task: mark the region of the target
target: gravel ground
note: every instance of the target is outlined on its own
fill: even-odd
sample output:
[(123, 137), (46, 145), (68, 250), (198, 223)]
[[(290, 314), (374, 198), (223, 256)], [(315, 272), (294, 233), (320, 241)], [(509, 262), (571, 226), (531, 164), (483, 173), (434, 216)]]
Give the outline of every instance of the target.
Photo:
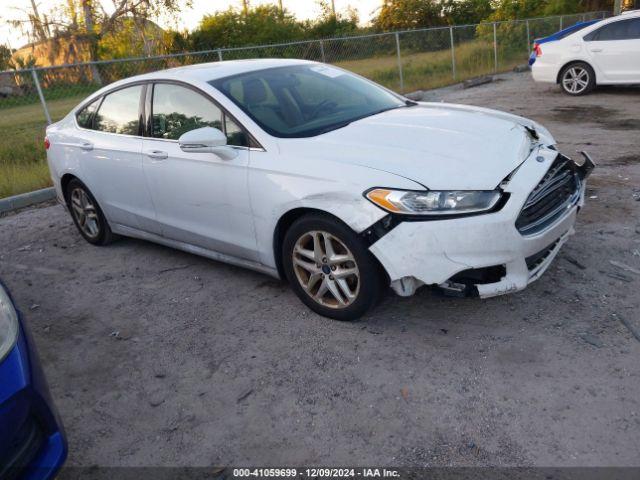
[(70, 445), (69, 466), (204, 466), (213, 464), (455, 466), (500, 465), (539, 466), (640, 466), (640, 342), (630, 331), (640, 327), (640, 202), (633, 198), (640, 190), (640, 89), (608, 88), (584, 98), (568, 98), (552, 86), (535, 85), (527, 73), (504, 75), (495, 83), (471, 89), (449, 88), (428, 93), (425, 98), (486, 106), (526, 115), (547, 125), (567, 154), (587, 148), (600, 165), (590, 180), (588, 204), (580, 216), (577, 231), (544, 277), (523, 292), (489, 300), (443, 298), (425, 289), (407, 300), (389, 294), (378, 308), (357, 324), (328, 321), (306, 310), (286, 286), (262, 275), (141, 241), (125, 239), (103, 249), (85, 243), (60, 205), (31, 209), (0, 219), (0, 276), (9, 285), (34, 334), (51, 387), (67, 429)]

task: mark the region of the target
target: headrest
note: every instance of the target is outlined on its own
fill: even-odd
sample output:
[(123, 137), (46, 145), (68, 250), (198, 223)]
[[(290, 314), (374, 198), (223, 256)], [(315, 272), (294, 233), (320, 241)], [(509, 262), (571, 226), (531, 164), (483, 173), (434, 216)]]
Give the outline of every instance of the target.
[(263, 82), (261, 79), (254, 78), (252, 79), (247, 79), (242, 81), (243, 88), (244, 100), (245, 104), (249, 105), (253, 105), (261, 103), (265, 101), (267, 97), (267, 92)]

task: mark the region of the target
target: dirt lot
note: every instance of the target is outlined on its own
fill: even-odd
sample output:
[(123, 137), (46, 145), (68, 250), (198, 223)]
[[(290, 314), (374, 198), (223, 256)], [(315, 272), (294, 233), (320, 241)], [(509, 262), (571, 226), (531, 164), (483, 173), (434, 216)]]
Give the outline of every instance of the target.
[(262, 275), (140, 241), (125, 239), (105, 249), (85, 244), (60, 205), (30, 210), (0, 219), (0, 276), (9, 285), (34, 333), (51, 388), (65, 422), (70, 442), (69, 465), (210, 465), (214, 464), (439, 466), (443, 465), (640, 466), (640, 342), (630, 331), (640, 327), (640, 202), (633, 198), (640, 190), (640, 89), (609, 88), (579, 100), (563, 96), (555, 87), (535, 85), (526, 74), (509, 74), (496, 83), (467, 90), (450, 88), (430, 93), (427, 98), (487, 106), (527, 115), (547, 125), (567, 154), (587, 148), (600, 164), (590, 183), (587, 203), (574, 236), (542, 279), (523, 292), (490, 300), (443, 298), (425, 289), (409, 300), (389, 295), (371, 315), (356, 324), (332, 322), (309, 312), (285, 286)]

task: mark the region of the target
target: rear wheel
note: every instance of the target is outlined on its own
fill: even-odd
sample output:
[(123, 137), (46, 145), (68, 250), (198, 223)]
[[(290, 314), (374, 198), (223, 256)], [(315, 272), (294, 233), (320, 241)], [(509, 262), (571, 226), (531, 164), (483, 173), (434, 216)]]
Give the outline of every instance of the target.
[(307, 306), (320, 315), (339, 320), (356, 320), (377, 302), (381, 292), (381, 274), (379, 266), (359, 237), (349, 228), (331, 217), (318, 214), (312, 214), (299, 219), (286, 232), (283, 244), (283, 265), (286, 276), (296, 294)]
[(563, 91), (567, 94), (574, 96), (584, 95), (592, 91), (595, 87), (595, 73), (591, 67), (587, 64), (582, 62), (570, 64), (563, 69), (560, 75), (560, 84)]
[(73, 220), (78, 230), (85, 240), (94, 245), (105, 245), (112, 242), (114, 237), (106, 219), (96, 200), (85, 185), (77, 179), (72, 179), (67, 186), (66, 193), (67, 204)]

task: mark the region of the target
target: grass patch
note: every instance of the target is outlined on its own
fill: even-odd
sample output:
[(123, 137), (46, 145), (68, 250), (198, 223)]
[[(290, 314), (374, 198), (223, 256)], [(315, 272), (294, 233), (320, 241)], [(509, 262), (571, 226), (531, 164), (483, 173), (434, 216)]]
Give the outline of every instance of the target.
[[(0, 145), (0, 198), (43, 188), (51, 184), (43, 143), (46, 122), (38, 97), (26, 96), (9, 99), (21, 104), (15, 106), (0, 101), (0, 130), (2, 134)], [(454, 81), (451, 66), (451, 53), (449, 49), (429, 52), (419, 52), (401, 51), (405, 92), (441, 87), (473, 77), (493, 73), (495, 68), (493, 46), (491, 42), (480, 40), (472, 40), (458, 44), (455, 49), (456, 65), (456, 77)], [(369, 78), (395, 91), (400, 89), (397, 58), (393, 53), (382, 56), (334, 63), (339, 66)], [(44, 91), (53, 121), (59, 120), (92, 91), (96, 86), (78, 86), (71, 88), (51, 88)], [(500, 49), (499, 54), (499, 70), (505, 71), (525, 61), (524, 52)]]
[[(455, 46), (456, 74), (455, 80), (453, 76), (451, 51), (447, 49), (430, 52), (401, 52), (403, 70), (404, 92), (437, 88), (478, 76), (494, 73), (495, 65), (493, 43), (475, 40), (459, 44)], [(336, 65), (371, 79), (395, 91), (399, 91), (400, 87), (397, 58), (393, 55), (348, 61), (336, 62)], [(526, 60), (522, 53), (504, 50), (499, 52), (499, 70), (504, 71), (510, 69)]]
[[(14, 195), (50, 186), (51, 182), (43, 143), (46, 122), (40, 102), (27, 105), (0, 109), (0, 130), (2, 134), (2, 140), (0, 144), (0, 198)], [(82, 95), (48, 102), (50, 113), (54, 121), (61, 119), (78, 103), (85, 97)]]

